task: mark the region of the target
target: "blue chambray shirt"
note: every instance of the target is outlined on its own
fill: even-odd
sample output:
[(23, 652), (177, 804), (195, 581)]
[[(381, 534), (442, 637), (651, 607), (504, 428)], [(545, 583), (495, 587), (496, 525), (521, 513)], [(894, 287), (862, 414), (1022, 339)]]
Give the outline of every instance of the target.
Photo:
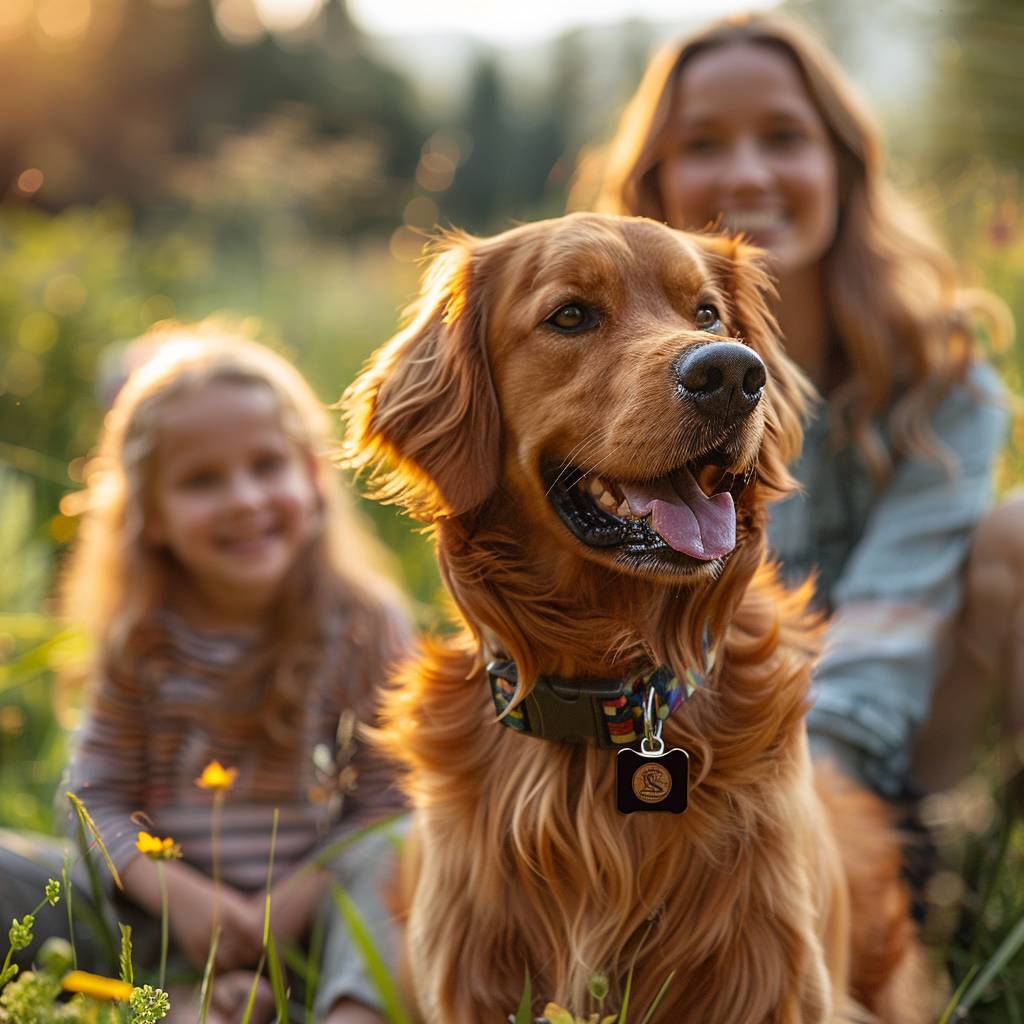
[(823, 656), (816, 670), (808, 726), (813, 751), (833, 758), (883, 795), (894, 799), (906, 791), (912, 735), (928, 714), (932, 693), (947, 658), (951, 624), (962, 600), (962, 573), (973, 530), (991, 500), (995, 463), (1006, 434), (1008, 415), (1001, 382), (992, 367), (982, 363), (973, 366), (965, 384), (949, 395), (933, 416), (933, 430), (956, 460), (955, 471), (934, 461), (910, 457), (898, 461), (893, 476), (879, 489), (854, 449), (833, 450), (828, 438), (826, 406), (807, 424), (802, 458), (793, 471), (805, 490), (772, 508), (768, 541), (783, 564), (783, 576), (794, 583), (817, 572), (816, 602), (831, 614)]

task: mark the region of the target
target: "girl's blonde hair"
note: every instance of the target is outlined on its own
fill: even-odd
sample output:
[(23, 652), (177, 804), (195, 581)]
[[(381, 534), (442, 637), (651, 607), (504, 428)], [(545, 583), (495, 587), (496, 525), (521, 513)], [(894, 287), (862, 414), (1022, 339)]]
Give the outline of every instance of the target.
[(250, 707), (251, 725), (270, 742), (287, 748), (297, 742), (308, 675), (332, 660), (328, 649), (354, 639), (371, 661), (384, 659), (387, 647), (394, 648), (393, 610), (402, 607), (398, 589), (392, 582), (387, 557), (341, 484), (330, 460), (332, 445), (326, 411), (298, 371), (270, 349), (208, 323), (191, 326), (165, 325), (140, 340), (153, 353), (128, 378), (104, 420), (97, 453), (87, 464), (84, 521), (63, 582), (63, 612), (84, 628), (93, 644), (93, 673), (119, 674), (132, 685), (133, 667), (153, 642), (156, 615), (166, 606), (177, 565), (170, 553), (147, 542), (144, 531), (161, 424), (165, 410), (183, 396), (223, 382), (268, 389), (276, 399), (283, 431), (317, 466), (316, 482), (322, 527), (315, 530), (285, 579), (268, 620), (275, 623), (235, 674), (224, 704), (236, 721)]
[[(658, 183), (658, 164), (667, 154), (665, 146), (680, 75), (695, 56), (713, 49), (741, 43), (771, 48), (793, 62), (829, 133), (839, 167), (840, 206), (836, 237), (823, 261), (827, 311), (842, 367), (832, 397), (838, 439), (852, 439), (878, 479), (890, 473), (892, 452), (930, 455), (944, 460), (946, 456), (928, 424), (935, 407), (964, 376), (975, 352), (974, 319), (980, 316), (997, 335), (1008, 331), (994, 297), (958, 291), (953, 264), (913, 209), (883, 176), (883, 150), (879, 128), (834, 58), (814, 35), (795, 21), (778, 14), (760, 13), (726, 18), (663, 50), (652, 60), (605, 153), (591, 153), (582, 161), (570, 205), (579, 206), (598, 188), (597, 209), (667, 220)], [(885, 446), (873, 424), (887, 409), (891, 448)]]

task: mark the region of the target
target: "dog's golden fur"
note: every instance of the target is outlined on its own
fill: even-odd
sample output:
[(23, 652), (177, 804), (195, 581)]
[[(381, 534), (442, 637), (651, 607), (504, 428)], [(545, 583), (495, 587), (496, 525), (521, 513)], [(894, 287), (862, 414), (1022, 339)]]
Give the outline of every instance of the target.
[[(388, 698), (381, 742), (403, 767), (416, 818), (404, 870), (408, 886), (406, 954), (415, 1001), (430, 1024), (490, 1024), (516, 1007), (528, 969), (535, 993), (583, 1008), (590, 975), (607, 972), (615, 1000), (633, 963), (632, 1005), (643, 1011), (671, 971), (676, 973), (657, 1019), (710, 1024), (839, 1022), (856, 1000), (890, 1024), (927, 1021), (922, 965), (899, 876), (899, 850), (880, 804), (839, 776), (812, 772), (803, 723), (819, 627), (806, 610), (808, 591), (786, 592), (765, 560), (766, 503), (792, 490), (785, 464), (798, 452), (809, 387), (783, 354), (764, 298), (769, 285), (753, 250), (736, 241), (683, 235), (646, 220), (581, 215), (517, 228), (488, 241), (453, 235), (434, 259), (408, 324), (371, 362), (346, 395), (349, 462), (370, 472), (371, 489), (434, 526), (441, 571), (464, 622), (457, 638), (427, 643), (420, 659), (407, 667)], [(577, 541), (552, 509), (541, 470), (546, 460), (630, 481), (658, 478), (714, 443), (708, 424), (680, 401), (671, 366), (682, 350), (710, 339), (694, 326), (694, 310), (709, 301), (717, 307), (725, 332), (755, 349), (768, 368), (766, 395), (735, 433), (736, 462), (754, 467), (753, 480), (737, 498), (737, 546), (730, 556), (680, 570), (637, 563)], [(691, 754), (690, 806), (685, 815), (618, 813), (615, 802), (613, 752), (519, 736), (496, 721), (483, 661), (497, 650), (515, 659), (524, 691), (539, 674), (617, 677), (644, 663), (711, 667), (705, 687), (666, 722), (666, 740)], [(570, 301), (601, 310), (598, 326), (577, 336), (558, 333), (545, 320)]]

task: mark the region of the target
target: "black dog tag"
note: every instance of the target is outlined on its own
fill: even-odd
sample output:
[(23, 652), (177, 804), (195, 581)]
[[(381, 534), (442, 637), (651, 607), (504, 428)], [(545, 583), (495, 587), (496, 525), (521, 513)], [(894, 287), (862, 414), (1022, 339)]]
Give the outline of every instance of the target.
[(649, 754), (627, 748), (619, 751), (616, 759), (617, 808), (621, 813), (646, 812), (658, 812), (683, 813), (688, 807), (688, 754), (680, 748)]

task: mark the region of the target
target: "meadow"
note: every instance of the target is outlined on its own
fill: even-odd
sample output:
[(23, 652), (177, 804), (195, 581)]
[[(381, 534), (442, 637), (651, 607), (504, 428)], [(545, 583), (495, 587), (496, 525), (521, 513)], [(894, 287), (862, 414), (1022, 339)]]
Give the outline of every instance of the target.
[[(269, 220), (232, 239), (194, 218), (137, 226), (126, 207), (102, 203), (53, 214), (10, 206), (0, 216), (0, 623), (0, 827), (49, 833), (55, 830), (54, 800), (82, 693), (83, 640), (55, 615), (54, 586), (77, 527), (75, 495), (117, 371), (119, 348), (159, 320), (221, 316), (292, 357), (325, 402), (334, 402), (368, 353), (392, 333), (402, 304), (413, 294), (418, 268), (407, 250), (396, 253), (382, 240), (343, 244)], [(961, 786), (928, 806), (946, 865), (931, 885), (926, 931), (959, 987), (960, 1006), (948, 1019), (993, 1024), (1024, 1024), (1024, 830), (1017, 810), (1024, 805), (1022, 780), (1000, 778), (1000, 759), (992, 746), (979, 752), (977, 771)], [(1000, 295), (1024, 324), (1024, 233), (1017, 185), (982, 165), (945, 197), (940, 214), (972, 281)], [(416, 600), (421, 626), (438, 629), (443, 622), (443, 599), (429, 544), (406, 519), (376, 506), (366, 509), (393, 552), (403, 581)], [(1001, 493), (1024, 483), (1024, 422), (1019, 417), (998, 478)], [(1024, 395), (1024, 353), (1019, 345), (990, 353), (1014, 396)], [(154, 963), (135, 966), (150, 979)]]

